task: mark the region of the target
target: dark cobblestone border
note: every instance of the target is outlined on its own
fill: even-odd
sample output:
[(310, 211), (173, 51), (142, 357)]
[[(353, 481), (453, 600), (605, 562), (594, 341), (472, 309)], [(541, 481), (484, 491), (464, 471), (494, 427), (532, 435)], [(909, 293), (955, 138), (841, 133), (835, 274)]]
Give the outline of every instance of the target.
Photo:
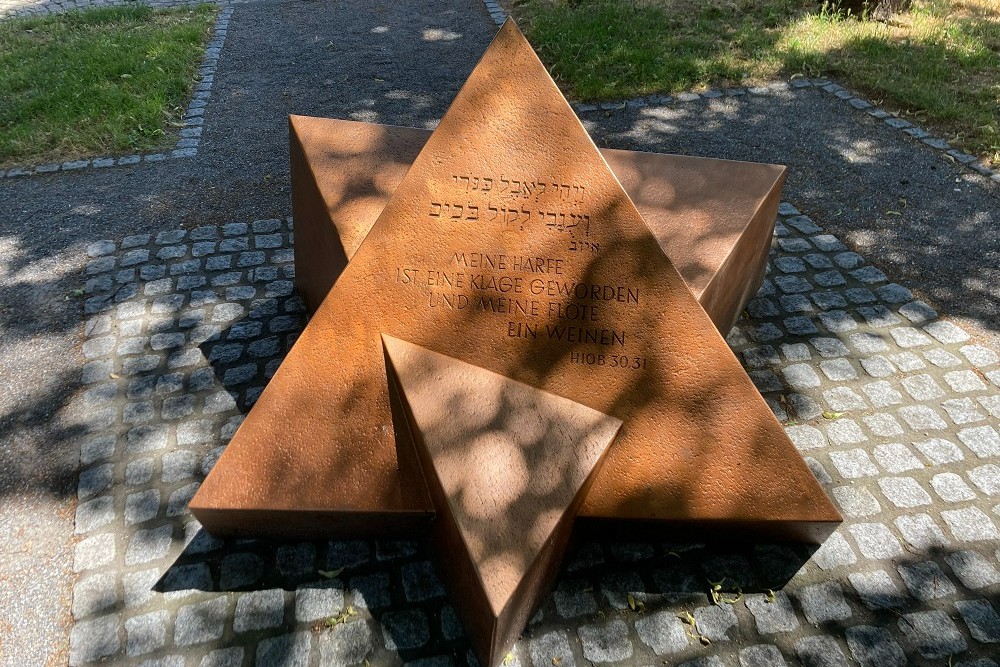
[[(222, 7), (212, 30), (212, 35), (199, 68), (198, 80), (194, 85), (194, 91), (184, 116), (184, 127), (179, 130), (179, 138), (174, 148), (167, 153), (134, 154), (117, 158), (105, 157), (12, 168), (5, 171), (0, 169), (0, 178), (13, 178), (58, 172), (66, 172), (84, 169), (99, 169), (135, 165), (141, 163), (153, 163), (196, 156), (203, 128), (203, 116), (210, 98), (220, 55), (224, 44), (233, 7), (227, 3), (221, 3)], [(178, 6), (191, 3), (181, 3), (168, 6)]]

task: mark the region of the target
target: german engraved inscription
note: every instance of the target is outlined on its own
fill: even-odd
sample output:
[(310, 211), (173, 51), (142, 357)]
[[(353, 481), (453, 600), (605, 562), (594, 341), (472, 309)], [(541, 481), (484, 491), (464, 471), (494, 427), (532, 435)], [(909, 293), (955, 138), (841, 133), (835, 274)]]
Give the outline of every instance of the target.
[(514, 240), (525, 235), (550, 235), (558, 241), (548, 246), (559, 249), (542, 256), (499, 247), (453, 249), (424, 263), (394, 267), (394, 281), (422, 292), (425, 308), (483, 313), (496, 322), (485, 330), (510, 340), (544, 339), (569, 346), (572, 363), (620, 369), (645, 369), (647, 358), (631, 352), (629, 343), (633, 333), (621, 327), (623, 309), (640, 308), (643, 297), (639, 286), (581, 279), (589, 257), (602, 251), (600, 222), (594, 219), (584, 184), (563, 182), (552, 177), (511, 177), (506, 175), (454, 174), (426, 205), (427, 219), (447, 231), (448, 226), (474, 225), (499, 227), (499, 238)]

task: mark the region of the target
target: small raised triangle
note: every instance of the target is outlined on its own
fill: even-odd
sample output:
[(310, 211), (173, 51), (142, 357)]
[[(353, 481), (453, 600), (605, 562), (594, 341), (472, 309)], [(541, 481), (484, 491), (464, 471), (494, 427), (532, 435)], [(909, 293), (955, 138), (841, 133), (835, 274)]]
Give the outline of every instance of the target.
[(436, 553), (450, 583), (465, 582), (465, 586), (481, 586), (481, 591), (462, 590), (454, 599), (471, 627), (494, 626), (490, 632), (476, 632), (471, 640), (478, 643), (487, 637), (494, 637), (494, 645), (477, 647), (489, 665), (495, 662), (484, 654), (501, 655), (521, 631), (516, 621), (529, 618), (546, 587), (527, 584), (552, 577), (559, 565), (572, 522), (588, 485), (620, 427), (621, 421), (575, 402), (394, 337), (382, 335), (385, 351), (405, 404), (425, 479), (438, 512), (434, 531), (439, 534)]

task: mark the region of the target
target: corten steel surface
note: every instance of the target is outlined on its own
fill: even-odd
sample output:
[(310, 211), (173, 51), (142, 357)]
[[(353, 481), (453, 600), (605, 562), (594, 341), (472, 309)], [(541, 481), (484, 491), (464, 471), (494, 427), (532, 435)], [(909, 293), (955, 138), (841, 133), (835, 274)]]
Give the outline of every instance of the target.
[[(762, 281), (785, 173), (784, 166), (610, 149), (600, 151), (668, 257), (720, 331), (727, 332)], [(291, 115), (289, 125), (294, 218), (296, 222), (296, 285), (311, 312), (316, 309), (361, 243), (431, 133), (431, 130)]]
[(395, 388), (411, 425), (422, 470), (438, 513), (432, 533), (440, 567), (452, 591), (452, 596), (484, 665), (495, 665), (507, 652), (546, 593), (557, 572), (578, 507), (622, 422), (582, 405), (405, 341), (386, 336), (382, 337)]
[(341, 534), (394, 530), (433, 511), (420, 477), (404, 455), (399, 458), (380, 331), (582, 404), (623, 421), (622, 428), (584, 501), (581, 516), (690, 525), (705, 520), (719, 527), (770, 527), (789, 539), (820, 540), (841, 519), (703, 309), (698, 304), (519, 31), (509, 22), (500, 32), (391, 197), (376, 222), (190, 505), (207, 529), (216, 533)]

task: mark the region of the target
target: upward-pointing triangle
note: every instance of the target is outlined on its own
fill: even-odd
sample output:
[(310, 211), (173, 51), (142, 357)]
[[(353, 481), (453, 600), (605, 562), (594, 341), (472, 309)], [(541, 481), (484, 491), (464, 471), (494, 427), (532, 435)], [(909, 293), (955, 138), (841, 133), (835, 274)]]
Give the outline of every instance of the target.
[(624, 424), (584, 501), (580, 516), (606, 520), (652, 520), (684, 525), (710, 520), (714, 526), (773, 529), (788, 538), (821, 539), (841, 519), (702, 308), (694, 299), (520, 32), (510, 21), (502, 29), (405, 176), (379, 218), (190, 505), (196, 516), (212, 532), (294, 534), (379, 534), (415, 526), (432, 511), (418, 475), (396, 449), (404, 435), (394, 431), (380, 331), (620, 418)]
[(451, 585), (452, 593), (484, 665), (493, 665), (507, 652), (554, 578), (585, 490), (622, 422), (582, 405), (391, 336), (383, 336), (386, 353), (405, 402), (424, 475), (438, 513), (434, 528), (437, 558)]

